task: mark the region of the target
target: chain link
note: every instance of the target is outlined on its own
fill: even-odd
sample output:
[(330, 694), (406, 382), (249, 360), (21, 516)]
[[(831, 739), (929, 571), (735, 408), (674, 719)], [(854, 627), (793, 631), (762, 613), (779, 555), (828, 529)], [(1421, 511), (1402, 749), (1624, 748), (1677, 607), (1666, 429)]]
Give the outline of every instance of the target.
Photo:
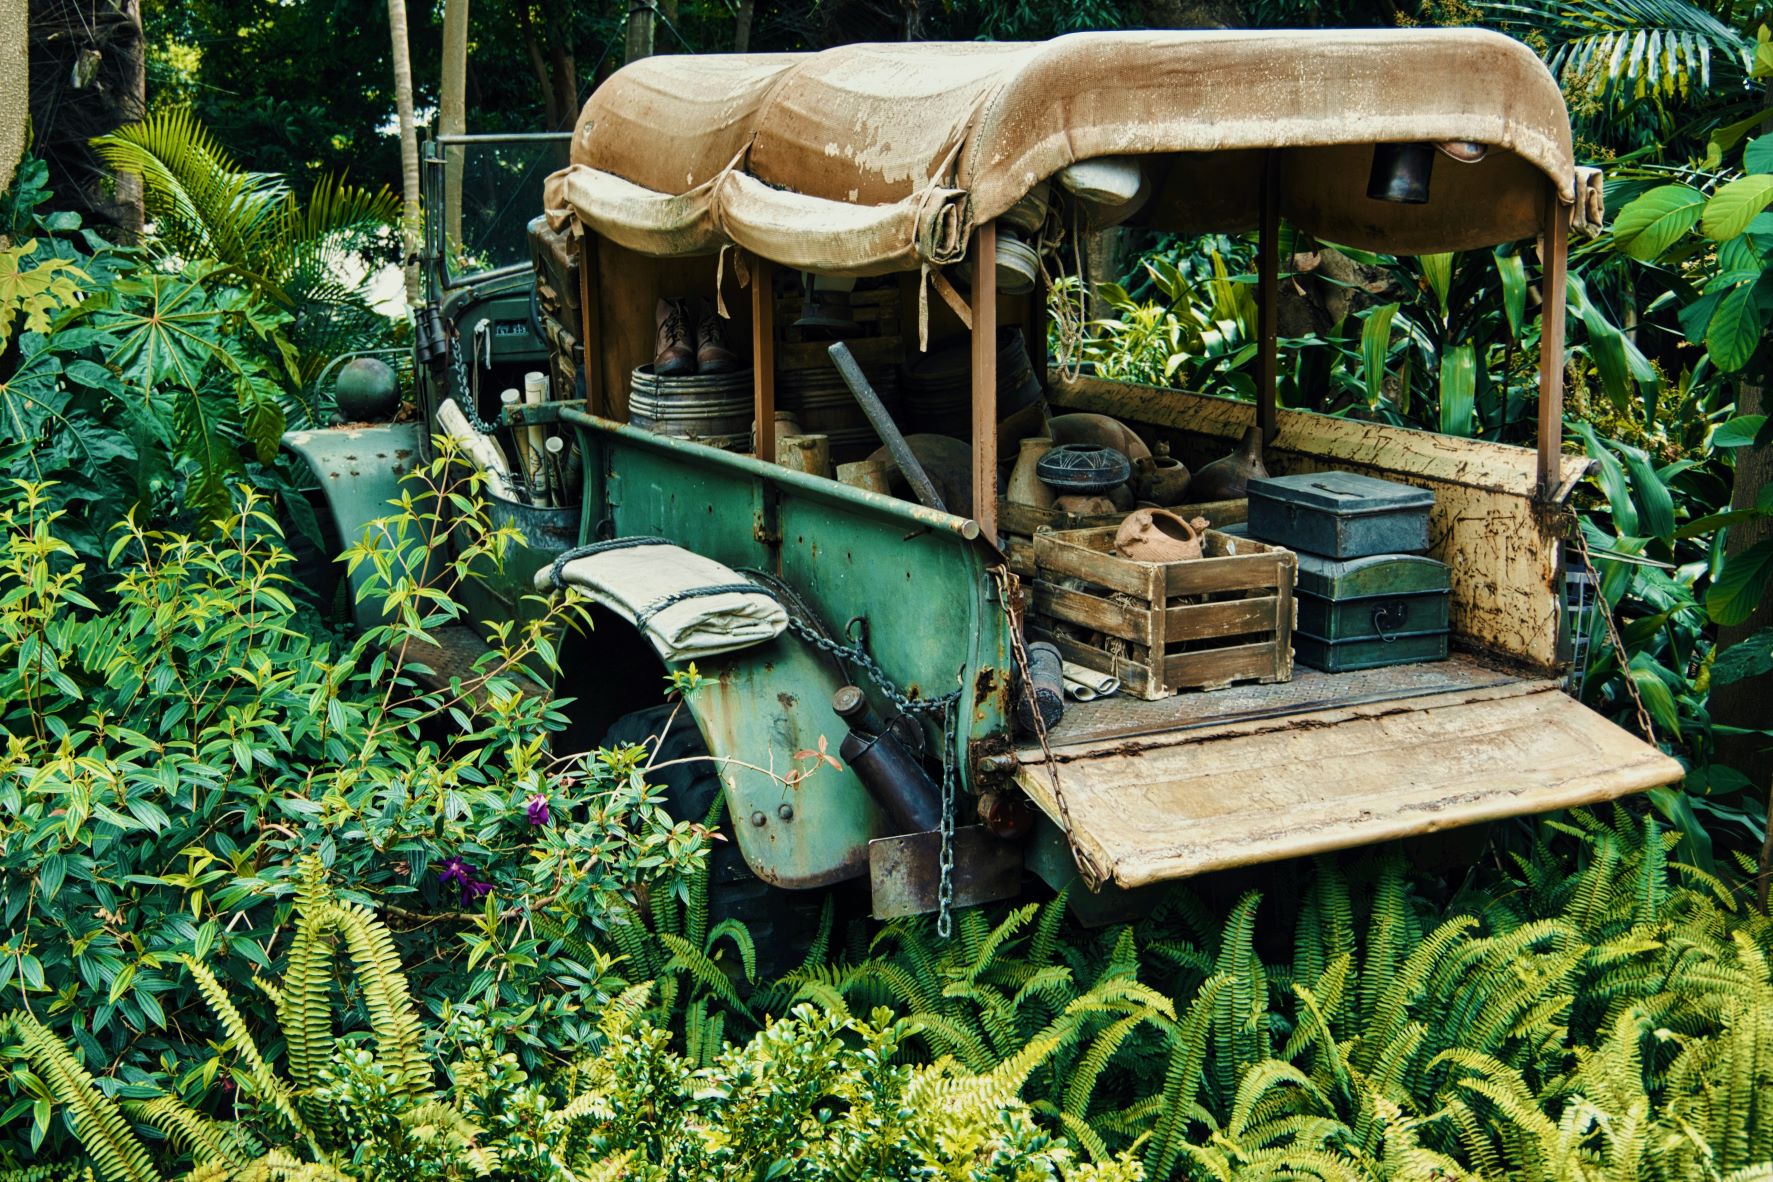
[(471, 387), (465, 357), (465, 352), (461, 345), (461, 335), (458, 330), (449, 342), (448, 348), (457, 388), (455, 400), (472, 428), (481, 435), (492, 435), (499, 425), (482, 420), (478, 413), (478, 392), (477, 383)]
[(1624, 643), (1613, 618), (1613, 613), (1602, 592), (1602, 581), (1592, 559), (1580, 521), (1574, 510), (1570, 509), (1568, 513), (1581, 562), (1593, 581), (1596, 609), (1602, 620), (1625, 686), (1634, 706), (1639, 727), (1646, 740), (1654, 746), (1657, 741), (1651, 717), (1631, 674)]
[[(952, 918), (955, 816), (958, 779), (956, 758), (958, 706), (963, 695), (961, 686), (938, 697), (913, 699), (904, 694), (871, 656), (862, 640), (840, 642), (789, 610), (788, 629), (813, 648), (860, 668), (903, 716), (939, 715), (942, 750), (940, 842), (937, 934), (945, 940), (952, 935)], [(883, 724), (890, 730), (896, 719)]]

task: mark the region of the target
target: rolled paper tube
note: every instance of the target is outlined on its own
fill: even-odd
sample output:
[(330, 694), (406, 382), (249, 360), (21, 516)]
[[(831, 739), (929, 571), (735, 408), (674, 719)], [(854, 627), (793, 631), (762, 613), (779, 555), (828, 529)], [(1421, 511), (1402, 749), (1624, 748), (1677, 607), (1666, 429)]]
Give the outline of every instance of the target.
[[(1096, 671), (1075, 663), (1065, 662), (1062, 666), (1062, 675), (1069, 684), (1073, 682), (1086, 686), (1098, 697), (1111, 696), (1119, 691), (1122, 682), (1117, 677)], [(1090, 700), (1080, 698), (1076, 700)]]
[(550, 436), (545, 441), (545, 450), (544, 459), (547, 471), (548, 483), (557, 505), (566, 505), (572, 503), (567, 497), (564, 468), (567, 458), (565, 440), (558, 436)]
[[(531, 425), (524, 429), (526, 440), (523, 452), (526, 470), (530, 478), (533, 503), (539, 507), (549, 507), (552, 502), (549, 494), (544, 431), (540, 425)], [(541, 371), (531, 371), (524, 374), (524, 402), (526, 406), (539, 406), (547, 399), (547, 377)]]
[(1084, 683), (1067, 678), (1064, 683), (1067, 695), (1075, 701), (1084, 702), (1096, 700), (1099, 696), (1096, 691)]
[(487, 473), (490, 486), (496, 494), (506, 497), (511, 495), (508, 462), (502, 450), (494, 439), (474, 431), (457, 403), (446, 399), (438, 408), (438, 422), (444, 433), (456, 441), (466, 459), (477, 468)]

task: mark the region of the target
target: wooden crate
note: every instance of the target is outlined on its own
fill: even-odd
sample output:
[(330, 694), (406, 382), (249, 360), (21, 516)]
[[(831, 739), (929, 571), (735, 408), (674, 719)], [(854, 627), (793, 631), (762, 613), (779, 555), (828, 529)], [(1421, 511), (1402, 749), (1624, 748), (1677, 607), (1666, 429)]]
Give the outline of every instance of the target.
[(1287, 550), (1209, 529), (1201, 559), (1169, 563), (1142, 563), (1113, 554), (1114, 526), (1072, 531), (1042, 531), (1033, 537), (1036, 571), (1029, 622), (1032, 631), (1057, 645), (1064, 659), (1120, 678), (1126, 690), (1153, 701), (1186, 689), (1218, 689), (1243, 680), (1267, 683), (1291, 680), (1296, 556)]
[[(1011, 570), (1026, 581), (1035, 578), (1033, 536), (1042, 530), (1064, 531), (1117, 526), (1126, 518), (1127, 511), (1117, 511), (1107, 515), (1074, 515), (1052, 508), (1042, 508), (1010, 501), (1000, 496), (998, 500), (998, 531), (1006, 540), (1005, 553)], [(1188, 520), (1204, 516), (1214, 528), (1245, 522), (1247, 517), (1248, 500), (1239, 499), (1179, 506), (1172, 510)]]

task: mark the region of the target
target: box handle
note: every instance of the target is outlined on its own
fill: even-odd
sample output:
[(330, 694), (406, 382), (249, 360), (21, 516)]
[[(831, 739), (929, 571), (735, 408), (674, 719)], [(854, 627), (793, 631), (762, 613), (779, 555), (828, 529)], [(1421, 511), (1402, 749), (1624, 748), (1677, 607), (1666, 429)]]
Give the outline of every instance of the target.
[(1383, 643), (1390, 644), (1396, 640), (1407, 619), (1409, 606), (1407, 601), (1400, 601), (1378, 604), (1372, 608), (1372, 620), (1374, 628)]

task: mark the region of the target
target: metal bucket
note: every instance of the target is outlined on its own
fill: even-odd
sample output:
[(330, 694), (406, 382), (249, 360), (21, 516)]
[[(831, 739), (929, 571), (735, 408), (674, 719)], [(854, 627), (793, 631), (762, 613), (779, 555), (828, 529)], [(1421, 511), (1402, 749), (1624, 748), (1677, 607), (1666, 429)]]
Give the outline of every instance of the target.
[[(917, 431), (967, 438), (971, 432), (971, 345), (963, 344), (925, 356), (908, 367), (905, 380), (905, 402), (910, 424)], [(1010, 326), (999, 329), (997, 362), (998, 416), (1001, 420), (1032, 404), (1041, 395), (1042, 385), (1033, 371), (1020, 328)]]
[(658, 378), (649, 364), (632, 371), (629, 402), (629, 423), (658, 434), (730, 447), (732, 440), (740, 441), (739, 451), (749, 438), (752, 424), (753, 380), (750, 372)]
[[(881, 442), (860, 405), (834, 367), (780, 372), (778, 376), (778, 392), (781, 405), (794, 413), (803, 432), (828, 435), (833, 462), (842, 463), (861, 458), (879, 447)], [(865, 370), (866, 376), (889, 410), (898, 418), (899, 380), (896, 367), (882, 366)]]
[(577, 545), (581, 512), (580, 505), (544, 508), (513, 501), (488, 493), (488, 519), (495, 529), (513, 525), (522, 537), (525, 546), (532, 550), (550, 554), (561, 552)]

